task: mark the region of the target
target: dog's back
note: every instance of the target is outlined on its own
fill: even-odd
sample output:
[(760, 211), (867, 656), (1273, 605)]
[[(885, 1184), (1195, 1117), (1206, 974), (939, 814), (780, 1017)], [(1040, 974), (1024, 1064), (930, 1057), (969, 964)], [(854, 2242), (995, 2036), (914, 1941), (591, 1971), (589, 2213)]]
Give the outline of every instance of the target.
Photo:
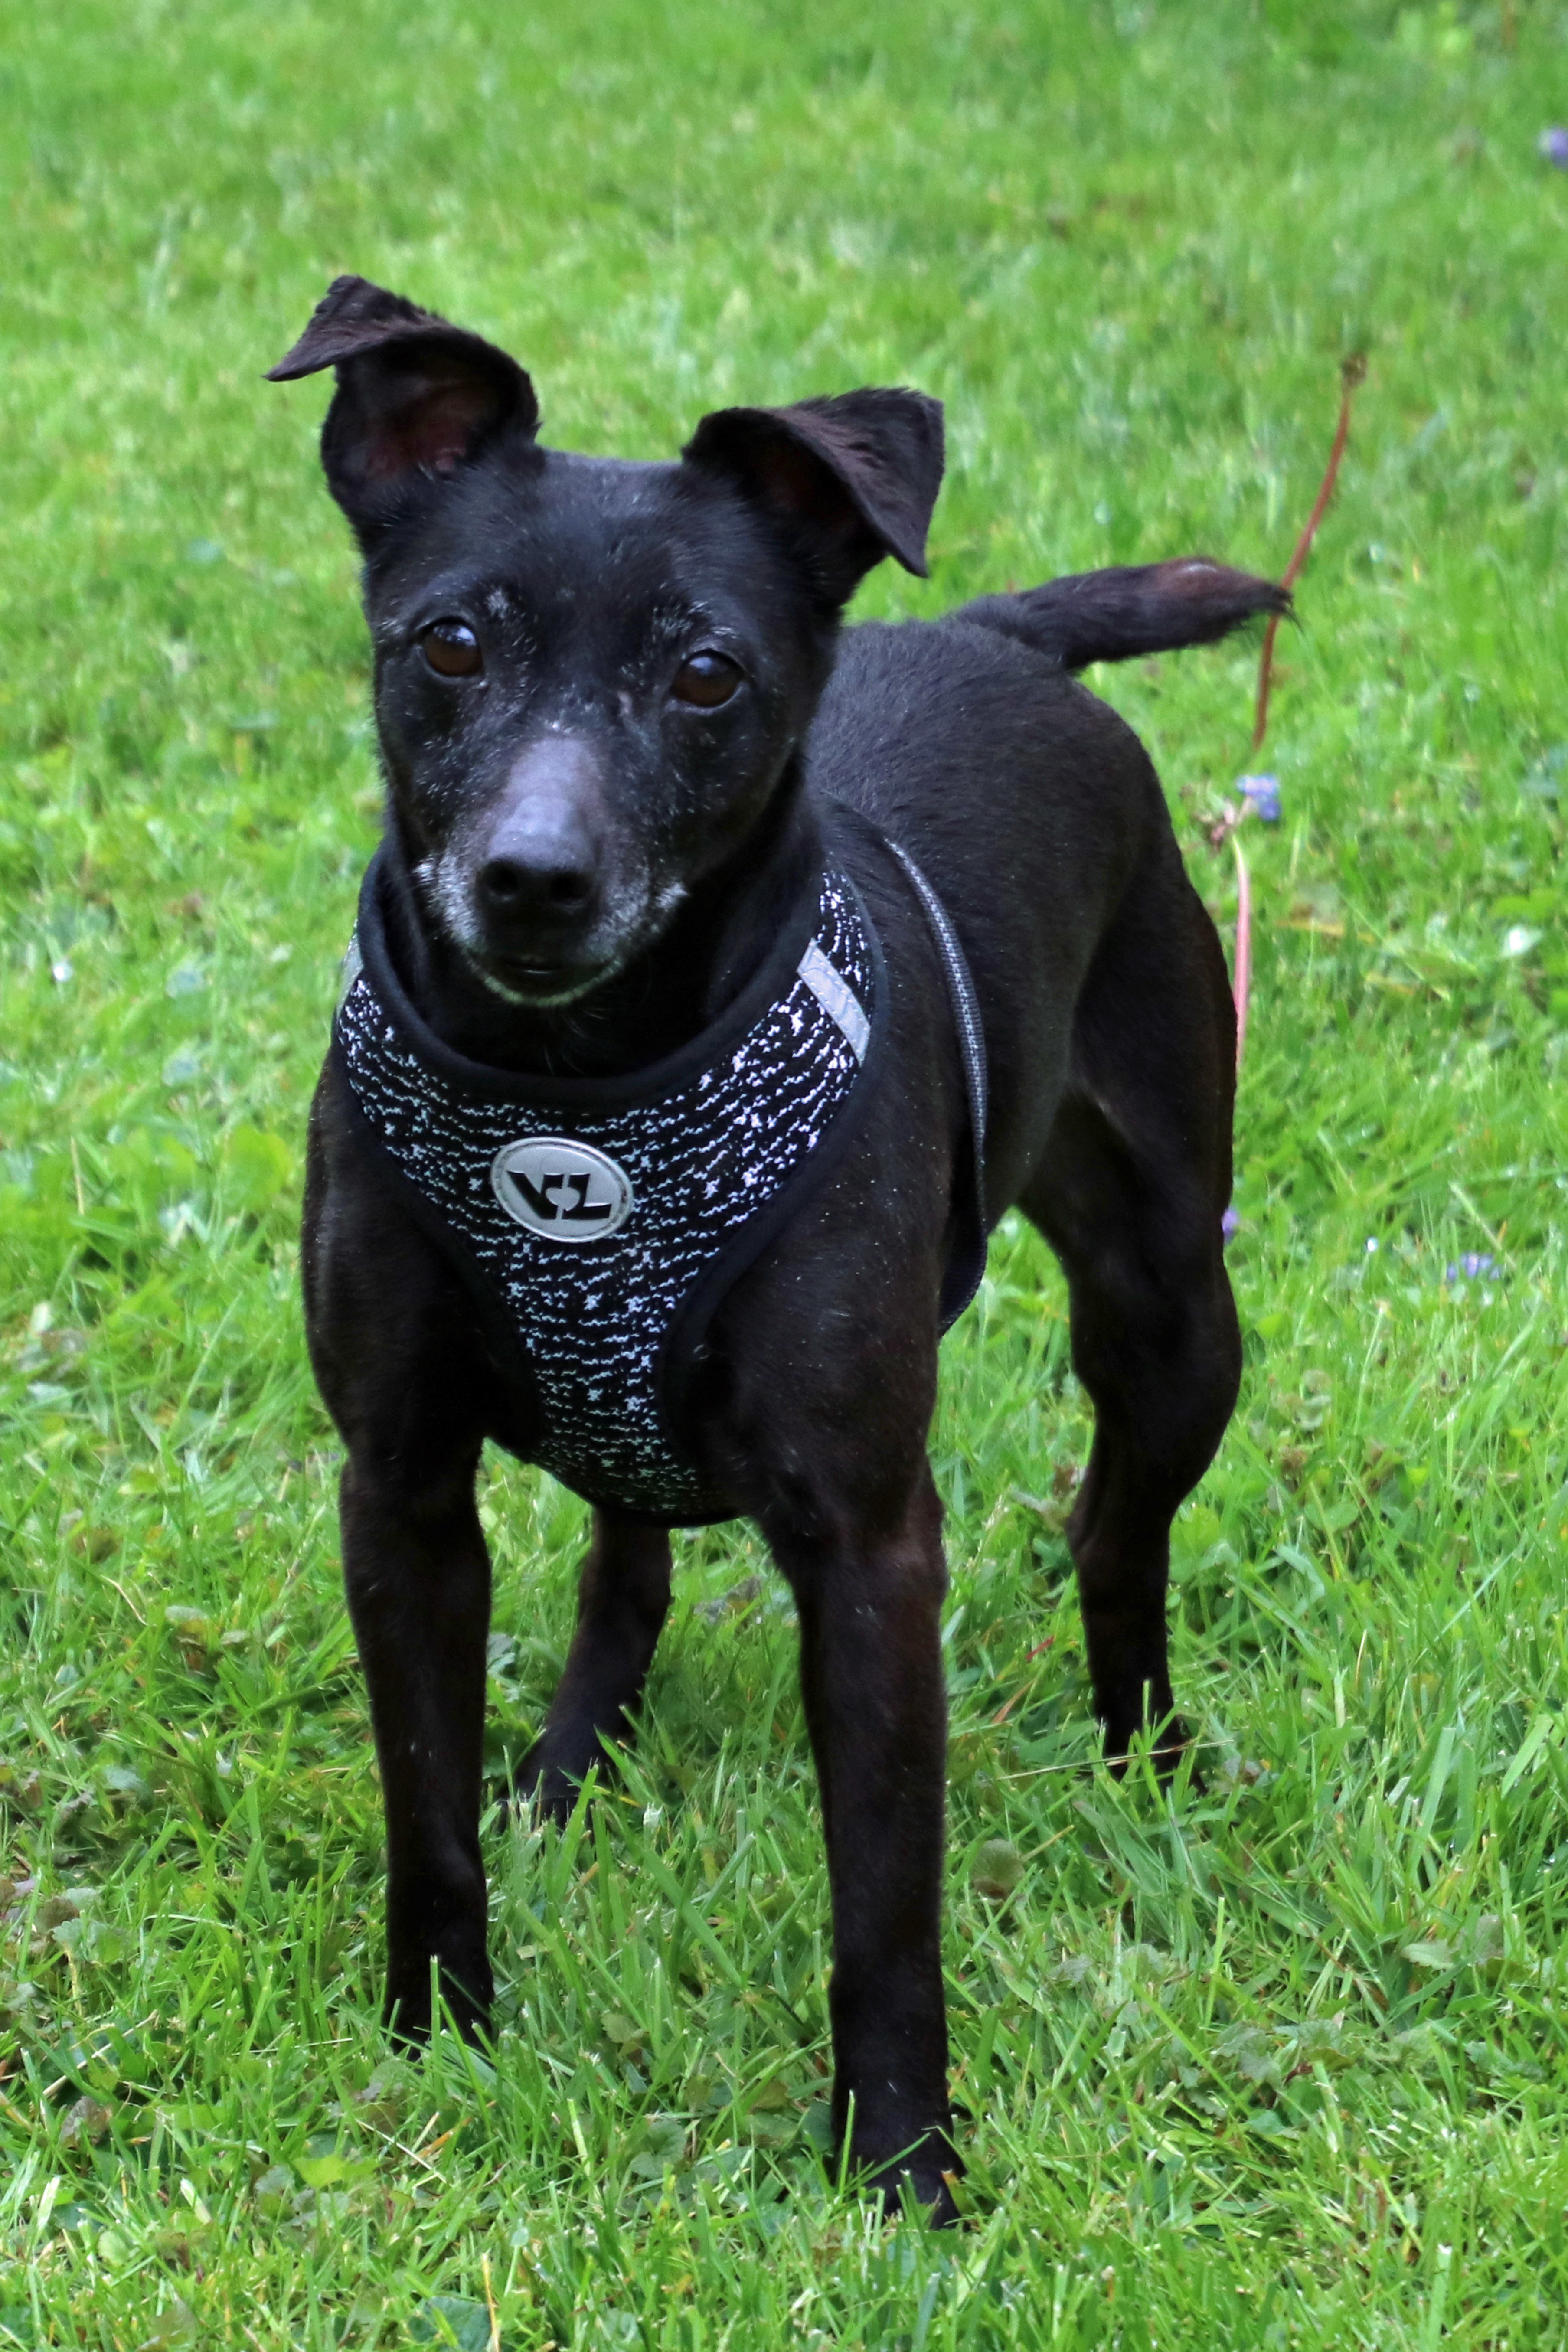
[[(1289, 597), (1274, 584), (1200, 559), (1067, 576), (1021, 593), (984, 597), (932, 623), (867, 624), (848, 630), (809, 739), (809, 778), (817, 795), (858, 808), (915, 856), (948, 907), (967, 950), (993, 1045), (992, 1198), (1009, 1198), (1041, 1145), (1040, 1120), (1060, 1095), (1070, 1043), (1070, 1021), (1091, 961), (1134, 877), (1158, 902), (1161, 937), (1184, 936), (1192, 900), (1155, 771), (1135, 732), (1072, 675), (1085, 666), (1216, 641), (1255, 615), (1288, 610)], [(1193, 930), (1194, 952), (1208, 964), (1206, 924)]]

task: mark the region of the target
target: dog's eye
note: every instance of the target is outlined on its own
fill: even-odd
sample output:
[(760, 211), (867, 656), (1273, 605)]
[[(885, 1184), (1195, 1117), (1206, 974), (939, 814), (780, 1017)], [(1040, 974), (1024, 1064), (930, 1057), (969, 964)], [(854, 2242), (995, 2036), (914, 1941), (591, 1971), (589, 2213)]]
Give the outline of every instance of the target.
[(703, 709), (717, 708), (731, 699), (742, 681), (742, 673), (737, 664), (720, 653), (704, 650), (689, 656), (677, 673), (670, 688), (675, 699)]
[(435, 622), (422, 632), (418, 640), (425, 661), (439, 676), (449, 678), (465, 678), (479, 675), (484, 664), (479, 642), (473, 631), (463, 622), (453, 619)]

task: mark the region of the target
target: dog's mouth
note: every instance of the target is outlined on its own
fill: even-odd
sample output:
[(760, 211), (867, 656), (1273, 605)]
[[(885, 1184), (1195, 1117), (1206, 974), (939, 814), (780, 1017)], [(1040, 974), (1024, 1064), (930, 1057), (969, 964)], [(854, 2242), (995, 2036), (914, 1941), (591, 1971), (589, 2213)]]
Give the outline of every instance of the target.
[(519, 940), (514, 947), (488, 937), (474, 907), (470, 881), (460, 865), (447, 856), (431, 856), (413, 869), (433, 929), (447, 939), (470, 973), (489, 992), (511, 1006), (542, 1010), (573, 1003), (596, 986), (614, 969), (615, 957), (594, 950), (602, 943), (586, 940), (550, 942), (555, 952), (536, 940)]
[(588, 965), (574, 959), (547, 961), (527, 961), (489, 953), (479, 955), (465, 950), (466, 960), (485, 985), (509, 1003), (544, 1010), (570, 1003), (590, 992), (606, 976), (610, 966), (600, 961)]
[(431, 920), (451, 943), (472, 975), (490, 992), (511, 1006), (543, 1011), (571, 1005), (617, 976), (641, 952), (663, 933), (687, 894), (685, 882), (672, 879), (655, 888), (621, 886), (589, 924), (562, 928), (554, 938), (525, 933), (509, 941), (486, 925), (474, 903), (471, 883), (462, 866), (448, 855), (426, 859), (414, 870)]

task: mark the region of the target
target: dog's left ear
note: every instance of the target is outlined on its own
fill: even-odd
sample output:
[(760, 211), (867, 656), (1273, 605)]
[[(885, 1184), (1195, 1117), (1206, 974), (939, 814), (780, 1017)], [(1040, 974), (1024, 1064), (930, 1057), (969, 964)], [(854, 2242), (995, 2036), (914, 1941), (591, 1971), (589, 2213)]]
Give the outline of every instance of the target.
[(837, 607), (846, 603), (863, 576), (888, 553), (917, 576), (926, 576), (925, 540), (944, 467), (942, 404), (910, 390), (868, 388), (778, 409), (734, 408), (710, 414), (701, 421), (682, 456), (694, 467), (728, 478), (774, 521), (792, 548), (805, 559), (824, 600)]

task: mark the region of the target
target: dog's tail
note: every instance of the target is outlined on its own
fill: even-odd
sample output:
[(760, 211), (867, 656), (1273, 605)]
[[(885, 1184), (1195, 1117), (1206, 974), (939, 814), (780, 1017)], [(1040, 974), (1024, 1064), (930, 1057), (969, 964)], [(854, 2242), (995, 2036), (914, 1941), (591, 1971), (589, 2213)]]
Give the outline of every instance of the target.
[(1199, 557), (1148, 565), (1121, 566), (1058, 578), (1026, 593), (984, 597), (963, 607), (954, 616), (1012, 635), (1075, 672), (1096, 661), (1115, 661), (1217, 641), (1257, 615), (1289, 614), (1290, 593), (1279, 585)]

